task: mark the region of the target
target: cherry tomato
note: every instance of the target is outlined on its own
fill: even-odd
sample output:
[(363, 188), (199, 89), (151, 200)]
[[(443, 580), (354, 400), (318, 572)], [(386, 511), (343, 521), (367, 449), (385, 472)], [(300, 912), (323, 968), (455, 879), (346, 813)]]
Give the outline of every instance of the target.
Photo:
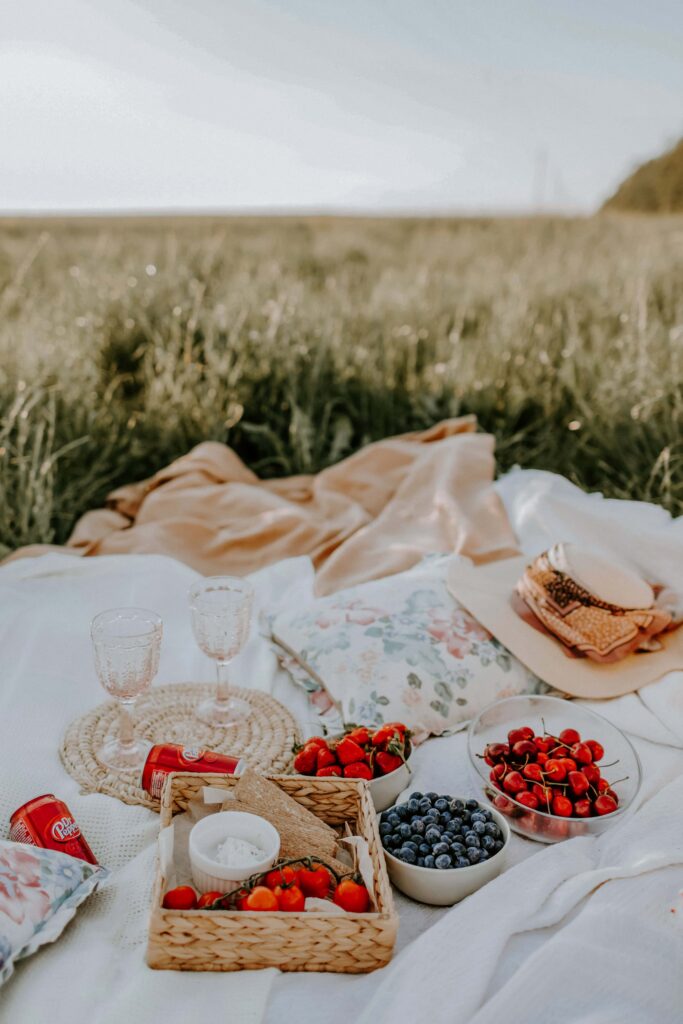
[(297, 873), (292, 866), (288, 865), (281, 868), (276, 868), (267, 873), (262, 883), (269, 889), (274, 890), (277, 886), (288, 885), (295, 883), (297, 879)]
[(369, 894), (365, 886), (356, 882), (350, 878), (344, 879), (336, 886), (333, 897), (333, 902), (348, 912), (353, 913), (364, 913), (368, 911), (370, 904)]
[(163, 901), (163, 907), (167, 909), (180, 910), (188, 910), (195, 909), (197, 905), (197, 895), (194, 889), (190, 886), (178, 886), (166, 892)]
[(211, 891), (201, 895), (198, 900), (197, 905), (197, 909), (204, 909), (209, 907), (216, 901), (222, 898), (226, 894), (216, 891)]
[(279, 886), (273, 890), (273, 894), (276, 896), (279, 910), (285, 912), (303, 912), (305, 904), (305, 896), (301, 889), (296, 885), (283, 887)]
[(332, 880), (330, 873), (323, 865), (317, 864), (311, 868), (303, 867), (297, 872), (298, 884), (305, 896), (309, 896), (321, 898), (326, 898), (329, 892)]
[(244, 900), (244, 909), (248, 911), (277, 911), (279, 907), (277, 896), (270, 889), (265, 886), (256, 886)]

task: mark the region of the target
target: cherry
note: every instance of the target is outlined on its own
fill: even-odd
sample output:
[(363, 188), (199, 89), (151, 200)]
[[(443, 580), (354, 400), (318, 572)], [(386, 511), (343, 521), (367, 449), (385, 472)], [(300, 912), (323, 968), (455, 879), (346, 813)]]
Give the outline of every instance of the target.
[(500, 760), (504, 757), (508, 756), (510, 752), (510, 748), (508, 744), (496, 743), (486, 745), (484, 753), (485, 759), (490, 757), (494, 762)]
[(513, 729), (508, 732), (508, 740), (511, 747), (517, 742), (525, 740), (528, 738), (525, 734), (522, 728)]
[(547, 809), (549, 808), (552, 798), (552, 792), (550, 788), (545, 786), (534, 784), (531, 791), (537, 797), (542, 808)]
[(506, 774), (507, 770), (507, 766), (502, 762), (498, 762), (493, 766), (492, 774), (498, 779), (502, 778)]
[(579, 771), (569, 771), (568, 778), (569, 785), (575, 795), (579, 796), (587, 792), (590, 786), (590, 784), (584, 773)]
[(535, 734), (533, 729), (528, 726), (523, 726), (520, 730), (523, 734), (523, 739), (530, 740), (534, 739)]
[(536, 754), (536, 747), (530, 740), (521, 740), (513, 744), (512, 749), (512, 753), (517, 757), (525, 757), (531, 754)]
[(545, 770), (549, 779), (554, 782), (563, 782), (566, 778), (567, 770), (564, 764), (559, 760), (551, 758), (545, 763)]
[(496, 808), (504, 814), (509, 814), (513, 808), (513, 804), (505, 796), (501, 795), (494, 798), (494, 804)]
[(538, 799), (532, 792), (522, 791), (517, 794), (516, 798), (518, 802), (524, 806), (534, 810), (538, 809), (539, 805)]
[(581, 740), (580, 734), (574, 729), (568, 728), (561, 731), (559, 737), (564, 743), (570, 746), (580, 742)]
[(548, 752), (553, 744), (552, 740), (547, 738), (536, 736), (533, 741), (535, 746), (537, 750), (545, 754)]
[(522, 775), (530, 781), (540, 783), (543, 779), (543, 773), (540, 765), (530, 761), (522, 770)]
[(582, 818), (591, 816), (591, 802), (587, 799), (580, 799), (575, 802), (574, 807), (574, 815)]
[(598, 781), (597, 786), (599, 793), (603, 793), (610, 788), (609, 783), (606, 779), (601, 777)]
[(552, 810), (553, 814), (563, 817), (568, 817), (572, 815), (574, 809), (571, 801), (567, 797), (557, 793), (552, 800)]
[(615, 802), (618, 806), (619, 800), (617, 793), (611, 788), (608, 788), (605, 792), (605, 796), (611, 797)]
[(601, 775), (600, 770), (597, 765), (591, 763), (582, 767), (582, 771), (590, 784), (595, 784), (599, 782)]
[(578, 763), (585, 764), (591, 763), (593, 760), (593, 755), (589, 746), (584, 743), (578, 743), (571, 747), (571, 755)]
[(549, 755), (544, 752), (539, 752), (537, 756), (537, 763), (542, 766), (546, 764), (549, 759)]
[(572, 771), (576, 771), (578, 766), (576, 762), (573, 758), (567, 757), (563, 757), (559, 759), (560, 763), (564, 765), (568, 773)]
[(593, 808), (598, 815), (606, 815), (614, 812), (617, 808), (617, 803), (612, 796), (605, 793), (597, 797), (593, 804)]
[(513, 795), (522, 790), (529, 789), (521, 774), (517, 771), (510, 772), (504, 777), (503, 782), (504, 789), (509, 793)]
[(590, 739), (585, 741), (586, 746), (588, 746), (590, 750), (594, 761), (600, 761), (604, 756), (604, 748), (600, 743), (592, 739)]

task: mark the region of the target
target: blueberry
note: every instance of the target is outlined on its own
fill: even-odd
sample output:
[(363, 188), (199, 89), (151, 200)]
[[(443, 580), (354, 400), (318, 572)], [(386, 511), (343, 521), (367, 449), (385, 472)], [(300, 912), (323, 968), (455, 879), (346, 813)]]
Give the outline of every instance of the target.
[(423, 841), (423, 836), (413, 832), (410, 836), (410, 841), (414, 843), (419, 848)]
[(464, 809), (464, 805), (461, 799), (452, 799), (450, 802), (450, 809), (453, 814), (458, 814)]
[(384, 836), (389, 834), (393, 831), (392, 827), (387, 821), (380, 823), (379, 830), (380, 835)]
[(431, 810), (432, 808), (431, 802), (426, 798), (423, 798), (419, 801), (418, 806), (419, 812), (425, 814)]
[(435, 859), (432, 855), (428, 855), (424, 857), (424, 866), (427, 868), (435, 868)]
[(463, 825), (463, 819), (458, 816), (451, 818), (451, 824), (455, 826), (455, 830), (459, 833), (462, 829)]
[(467, 846), (480, 847), (480, 840), (478, 836), (473, 832), (465, 834), (464, 839), (465, 845)]
[(471, 811), (477, 811), (480, 807), (478, 801), (474, 799), (469, 799), (466, 803), (467, 809)]
[(392, 825), (393, 828), (397, 827), (400, 823), (400, 819), (397, 813), (394, 811), (389, 814), (387, 818), (388, 823)]
[(438, 797), (434, 802), (434, 807), (441, 812), (447, 810), (449, 806), (448, 800), (442, 797)]
[(437, 869), (447, 869), (452, 867), (452, 862), (451, 857), (447, 854), (442, 854), (437, 856), (435, 860), (435, 865)]
[(409, 796), (409, 800), (413, 800), (418, 801), (423, 798), (423, 794), (422, 793), (418, 791), (413, 791)]
[(410, 812), (406, 804), (400, 804), (395, 807), (395, 812), (398, 816), (401, 821), (406, 821), (410, 814)]
[(437, 857), (443, 854), (449, 854), (451, 849), (448, 843), (443, 842), (435, 843), (432, 849), (432, 854)]
[(418, 845), (409, 840), (402, 842), (401, 847), (402, 849), (409, 848), (417, 855), (418, 849)]
[(418, 851), (420, 855), (425, 856), (429, 855), (431, 852), (431, 846), (423, 841), (418, 847)]
[(460, 857), (465, 856), (466, 851), (466, 847), (461, 843), (457, 842), (452, 844), (451, 845), (451, 854), (455, 857)]
[(469, 847), (467, 850), (467, 857), (471, 864), (475, 864), (479, 862), (481, 858), (481, 851), (478, 849)]
[(465, 810), (460, 813), (460, 817), (462, 818), (463, 822), (469, 824), (471, 821), (471, 814), (469, 810)]
[(398, 858), (407, 863), (415, 865), (417, 858), (415, 851), (411, 848), (404, 845), (399, 850), (397, 854)]
[(384, 846), (390, 849), (395, 848), (400, 845), (401, 841), (399, 837), (392, 833), (382, 838)]
[(445, 831), (451, 835), (451, 836), (455, 836), (459, 834), (459, 829), (452, 819), (451, 821), (447, 822), (445, 826)]
[(486, 809), (482, 809), (480, 812), (483, 816), (486, 822), (490, 822), (492, 819), (492, 815), (490, 810)]
[(440, 814), (440, 820), (445, 826), (452, 820), (452, 816), (450, 811), (442, 811)]
[(495, 841), (492, 836), (488, 835), (482, 836), (481, 845), (482, 849), (490, 852), (495, 849)]
[(412, 833), (412, 827), (407, 823), (403, 823), (398, 826), (397, 831), (400, 837), (408, 840)]
[(470, 820), (472, 823), (479, 822), (485, 823), (485, 819), (486, 820), (481, 812), (473, 812), (470, 817)]
[(482, 862), (488, 859), (489, 859), (490, 853), (485, 850), (481, 850), (480, 853), (480, 862)]
[(425, 814), (424, 819), (426, 823), (433, 823), (439, 821), (439, 812), (434, 809), (432, 809)]
[(425, 823), (423, 819), (418, 817), (414, 817), (411, 821), (411, 825), (413, 832), (421, 835), (425, 833), (426, 828)]
[(495, 843), (495, 852), (499, 852), (503, 847), (504, 843), (502, 841), (498, 840)]
[(412, 796), (407, 803), (407, 809), (410, 814), (414, 815), (418, 813), (419, 809), (419, 800), (414, 796)]
[(425, 794), (425, 799), (429, 800), (432, 804), (433, 803), (440, 798), (437, 793), (430, 791)]
[(424, 857), (418, 856), (416, 863), (418, 867), (424, 867), (425, 865), (425, 861)]
[(441, 830), (434, 827), (430, 827), (426, 832), (425, 836), (425, 840), (432, 845), (441, 841), (442, 835)]
[(494, 838), (498, 838), (499, 834), (499, 828), (494, 822), (490, 822), (485, 825), (485, 832)]
[(461, 868), (465, 868), (471, 866), (470, 861), (465, 857), (462, 856), (457, 859), (456, 863), (456, 867)]
[(478, 835), (484, 835), (486, 827), (483, 821), (479, 821), (474, 822), (473, 827), (473, 831)]

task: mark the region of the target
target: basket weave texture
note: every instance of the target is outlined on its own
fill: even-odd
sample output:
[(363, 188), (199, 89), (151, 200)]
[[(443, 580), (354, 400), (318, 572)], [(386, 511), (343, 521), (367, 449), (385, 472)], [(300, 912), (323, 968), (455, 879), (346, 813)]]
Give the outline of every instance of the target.
[[(300, 913), (228, 911), (176, 911), (162, 909), (162, 899), (168, 883), (158, 869), (154, 888), (147, 954), (149, 967), (164, 969), (226, 971), (275, 967), (285, 971), (365, 973), (385, 966), (391, 958), (399, 926), (377, 827), (377, 817), (366, 781), (360, 780), (274, 775), (267, 777), (298, 802), (332, 826), (349, 822), (354, 832), (367, 840), (373, 865), (375, 912), (345, 915), (311, 911)], [(173, 774), (166, 781), (160, 811), (162, 829), (170, 823), (173, 815), (199, 796), (204, 785), (233, 788), (237, 781), (233, 776)]]
[[(215, 693), (215, 684), (181, 683), (152, 687), (135, 706), (136, 736), (151, 743), (179, 743), (244, 758), (252, 768), (262, 772), (280, 772), (290, 769), (293, 745), (300, 740), (296, 721), (288, 709), (270, 695), (254, 689), (234, 689), (235, 694), (251, 705), (252, 713), (248, 718), (228, 728), (216, 728), (201, 722), (195, 715), (196, 705), (203, 699)], [(140, 787), (140, 771), (114, 771), (101, 764), (95, 754), (106, 738), (117, 731), (119, 708), (113, 700), (92, 709), (71, 723), (63, 737), (60, 754), (65, 770), (80, 784), (82, 792), (98, 792), (113, 796), (127, 804), (138, 804), (158, 811), (159, 802)]]

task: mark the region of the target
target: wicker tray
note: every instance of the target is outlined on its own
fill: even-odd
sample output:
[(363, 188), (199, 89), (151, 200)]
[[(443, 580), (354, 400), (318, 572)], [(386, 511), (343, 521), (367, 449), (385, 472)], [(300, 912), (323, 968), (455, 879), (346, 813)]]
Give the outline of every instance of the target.
[[(227, 911), (176, 911), (162, 909), (162, 898), (168, 884), (158, 868), (154, 889), (147, 954), (148, 966), (159, 969), (227, 971), (273, 967), (286, 971), (366, 973), (386, 965), (391, 960), (398, 924), (377, 826), (377, 818), (367, 784), (361, 780), (274, 775), (268, 776), (279, 787), (327, 823), (335, 826), (349, 820), (355, 832), (367, 838), (374, 869), (374, 895), (377, 912), (342, 915), (313, 912), (300, 913)], [(233, 788), (237, 780), (232, 776), (172, 774), (166, 782), (161, 803), (161, 828), (169, 824), (175, 812), (185, 809), (205, 785)]]

